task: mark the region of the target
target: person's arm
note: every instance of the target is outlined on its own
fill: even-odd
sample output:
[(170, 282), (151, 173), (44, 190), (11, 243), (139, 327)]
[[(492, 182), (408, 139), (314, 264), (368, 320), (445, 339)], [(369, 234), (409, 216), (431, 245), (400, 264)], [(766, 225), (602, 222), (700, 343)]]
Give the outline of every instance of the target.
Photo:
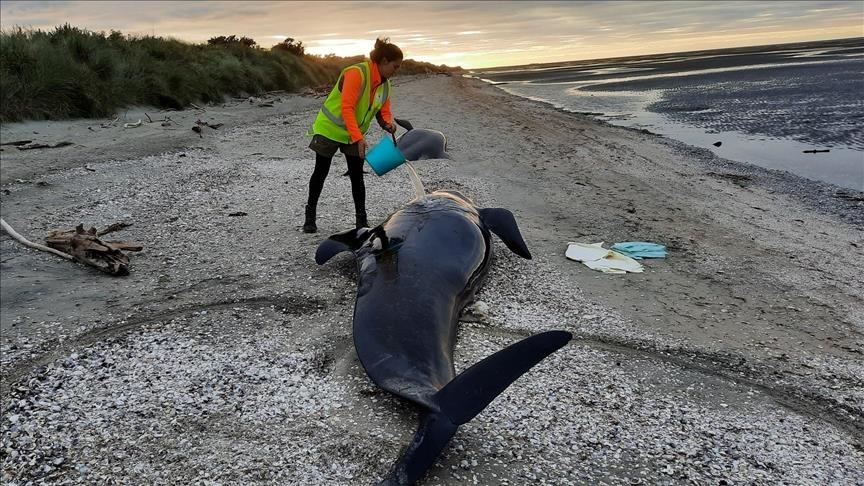
[(362, 77), (359, 69), (348, 69), (343, 76), (342, 95), (342, 104), (341, 109), (344, 122), (352, 143), (363, 140), (363, 134), (360, 129), (355, 113), (356, 105), (361, 95), (360, 91), (362, 83)]
[(381, 116), (379, 119), (379, 123), (384, 130), (394, 134), (396, 128), (391, 110), (391, 102), (389, 98), (388, 98), (383, 105), (379, 113)]

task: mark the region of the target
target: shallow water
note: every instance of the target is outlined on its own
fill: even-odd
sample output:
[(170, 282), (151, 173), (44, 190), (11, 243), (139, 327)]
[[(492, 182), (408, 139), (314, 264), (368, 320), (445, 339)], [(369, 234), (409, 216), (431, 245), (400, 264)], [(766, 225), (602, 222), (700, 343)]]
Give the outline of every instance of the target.
[[(496, 84), (509, 93), (551, 104), (561, 109), (590, 115), (616, 125), (643, 129), (710, 150), (721, 157), (773, 169), (785, 170), (804, 177), (864, 191), (864, 40), (857, 45), (846, 42), (841, 45), (757, 52), (683, 56), (584, 63), (576, 65), (482, 73), (478, 76)], [(817, 153), (804, 153), (814, 149), (830, 151)]]

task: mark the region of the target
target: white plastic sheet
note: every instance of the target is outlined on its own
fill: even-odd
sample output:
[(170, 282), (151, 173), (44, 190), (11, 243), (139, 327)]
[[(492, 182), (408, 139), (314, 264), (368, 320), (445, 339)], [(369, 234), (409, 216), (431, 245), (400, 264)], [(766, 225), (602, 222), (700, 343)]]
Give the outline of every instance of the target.
[(606, 249), (602, 247), (603, 242), (595, 243), (583, 243), (569, 242), (565, 255), (569, 259), (582, 262), (585, 265), (592, 269), (606, 273), (622, 274), (627, 272), (636, 273), (642, 273), (645, 269), (639, 262), (627, 256), (612, 250)]

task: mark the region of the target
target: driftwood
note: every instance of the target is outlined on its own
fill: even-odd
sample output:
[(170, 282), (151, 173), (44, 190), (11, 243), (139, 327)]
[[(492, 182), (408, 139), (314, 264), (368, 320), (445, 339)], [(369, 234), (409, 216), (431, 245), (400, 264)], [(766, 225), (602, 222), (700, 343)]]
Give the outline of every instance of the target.
[(15, 145), (20, 150), (28, 150), (48, 148), (58, 148), (68, 146), (74, 143), (66, 141), (62, 141), (54, 144), (39, 143), (37, 142), (32, 142), (25, 145)]
[(46, 236), (46, 243), (49, 247), (69, 254), (75, 260), (94, 267), (106, 273), (113, 275), (129, 275), (129, 257), (120, 250), (131, 251), (142, 251), (142, 246), (134, 243), (118, 241), (103, 241), (98, 237), (126, 227), (131, 224), (121, 222), (113, 224), (98, 232), (95, 227), (85, 231), (83, 225), (79, 225), (73, 230), (53, 230)]
[(115, 119), (110, 122), (100, 124), (101, 128), (109, 128), (115, 126), (116, 122), (119, 121), (120, 117), (118, 115)]
[(212, 124), (208, 122), (206, 122), (199, 119), (195, 122), (197, 126), (204, 126), (208, 127), (212, 129), (218, 129), (224, 125), (224, 123), (218, 123)]
[(303, 92), (304, 95), (309, 96), (313, 96), (317, 98), (323, 97), (328, 95), (332, 88), (332, 86), (326, 85), (321, 85), (316, 87), (308, 88)]

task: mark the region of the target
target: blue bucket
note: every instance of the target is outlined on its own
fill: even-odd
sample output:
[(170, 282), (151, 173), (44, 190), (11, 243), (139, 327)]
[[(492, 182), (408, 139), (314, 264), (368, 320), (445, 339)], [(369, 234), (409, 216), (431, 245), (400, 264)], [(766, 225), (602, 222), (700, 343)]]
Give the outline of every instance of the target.
[(405, 162), (406, 158), (395, 144), (392, 137), (385, 136), (369, 151), (366, 154), (366, 160), (377, 176), (381, 176)]

